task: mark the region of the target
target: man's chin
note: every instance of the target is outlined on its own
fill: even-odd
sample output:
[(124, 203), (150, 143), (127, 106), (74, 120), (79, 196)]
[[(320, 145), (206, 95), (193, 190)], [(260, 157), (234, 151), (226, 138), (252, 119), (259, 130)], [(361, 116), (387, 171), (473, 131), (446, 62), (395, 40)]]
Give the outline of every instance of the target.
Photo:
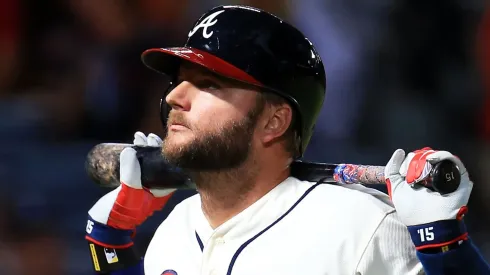
[(162, 149), (162, 153), (167, 156), (174, 155), (178, 154), (178, 153), (183, 151), (183, 149), (187, 147), (187, 143), (180, 142), (178, 143), (167, 143), (163, 145)]
[(162, 152), (165, 157), (170, 164), (175, 165), (179, 164), (180, 162), (182, 151), (181, 147), (165, 146), (162, 148)]
[(169, 148), (174, 148), (178, 149), (182, 147), (188, 146), (193, 140), (193, 137), (189, 136), (190, 135), (178, 134), (171, 134), (166, 137), (164, 141), (164, 145)]
[(162, 149), (162, 153), (166, 156), (176, 156), (182, 154), (182, 152), (186, 151), (191, 146), (194, 141), (192, 137), (185, 136), (180, 136), (174, 135), (176, 136), (170, 136), (165, 138)]

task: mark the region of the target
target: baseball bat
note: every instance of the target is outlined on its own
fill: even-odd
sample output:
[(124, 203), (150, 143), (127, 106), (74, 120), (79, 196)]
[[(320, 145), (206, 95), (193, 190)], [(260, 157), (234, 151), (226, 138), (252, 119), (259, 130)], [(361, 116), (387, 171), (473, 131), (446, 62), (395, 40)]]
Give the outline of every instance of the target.
[[(141, 169), (142, 185), (147, 188), (157, 188), (194, 189), (195, 185), (185, 171), (168, 163), (163, 156), (160, 147), (140, 146), (130, 144), (110, 143), (101, 143), (92, 148), (87, 155), (85, 167), (88, 175), (97, 184), (104, 187), (116, 187), (120, 185), (119, 176), (119, 154), (125, 147), (131, 147), (136, 150)], [(342, 184), (385, 184), (384, 172), (385, 166), (379, 166), (348, 164), (335, 164), (298, 161), (291, 163), (291, 175), (301, 180), (318, 182), (318, 181)], [(426, 178), (420, 181), (416, 185), (425, 187), (442, 194), (447, 194), (455, 191), (460, 185), (460, 174), (458, 168), (453, 162), (447, 160), (435, 164)]]

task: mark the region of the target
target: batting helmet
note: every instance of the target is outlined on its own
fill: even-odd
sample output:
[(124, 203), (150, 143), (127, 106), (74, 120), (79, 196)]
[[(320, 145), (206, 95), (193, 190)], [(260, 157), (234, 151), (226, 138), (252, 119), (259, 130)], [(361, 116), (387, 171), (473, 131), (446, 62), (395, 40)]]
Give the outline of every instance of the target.
[[(148, 68), (175, 78), (181, 60), (185, 60), (205, 67), (220, 75), (264, 88), (263, 90), (275, 93), (286, 99), (293, 107), (298, 123), (296, 130), (300, 140), (300, 149), (299, 156), (302, 156), (312, 135), (317, 118), (324, 101), (326, 85), (326, 78), (322, 60), (313, 45), (299, 30), (270, 13), (252, 7), (232, 5), (216, 7), (203, 14), (196, 22), (189, 34), (187, 41), (183, 47), (163, 48), (150, 49), (143, 52), (142, 61)], [(161, 121), (166, 121), (166, 115)]]

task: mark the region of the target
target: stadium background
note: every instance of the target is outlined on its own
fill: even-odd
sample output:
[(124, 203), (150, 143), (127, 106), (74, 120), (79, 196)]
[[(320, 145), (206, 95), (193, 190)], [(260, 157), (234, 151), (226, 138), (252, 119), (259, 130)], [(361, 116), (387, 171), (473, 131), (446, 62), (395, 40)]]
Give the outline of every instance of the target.
[[(384, 165), (397, 147), (412, 150), (428, 145), (452, 151), (464, 160), (475, 183), (467, 220), (471, 234), (490, 260), (489, 211), (490, 203), (490, 179), (487, 173), (490, 162), (490, 116), (485, 115), (485, 94), (476, 56), (476, 31), (484, 10), (483, 1), (475, 0), (376, 0), (249, 0), (245, 1), (195, 0), (1, 0), (0, 8), (0, 274), (10, 275), (45, 274), (90, 274), (91, 264), (83, 237), (87, 209), (107, 191), (96, 187), (84, 174), (84, 158), (90, 148), (99, 142), (131, 142), (134, 130), (162, 133), (158, 118), (158, 103), (166, 84), (163, 79), (143, 66), (138, 56), (146, 48), (182, 44), (194, 20), (207, 9), (218, 4), (249, 4), (277, 14), (298, 26), (316, 45), (325, 63), (328, 82), (327, 100), (305, 158), (313, 161), (358, 163)], [(151, 218), (138, 232), (137, 246), (143, 251), (154, 229), (169, 211), (170, 207)], [(193, 193), (183, 192), (173, 199), (172, 205)]]

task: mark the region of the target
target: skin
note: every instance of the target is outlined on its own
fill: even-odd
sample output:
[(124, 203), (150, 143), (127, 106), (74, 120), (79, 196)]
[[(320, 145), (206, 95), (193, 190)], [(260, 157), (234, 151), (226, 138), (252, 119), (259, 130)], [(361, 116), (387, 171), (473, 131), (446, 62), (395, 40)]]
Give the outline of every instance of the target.
[(242, 83), (221, 77), (198, 65), (183, 62), (179, 71), (178, 84), (166, 97), (166, 101), (171, 107), (167, 127), (168, 131), (161, 150), (170, 162), (185, 169), (192, 175), (201, 196), (202, 209), (212, 228), (216, 228), (251, 205), (283, 181), (289, 176), (289, 165), (292, 160), (291, 154), (286, 151), (281, 137), (287, 130), (292, 118), (292, 108), (287, 104), (274, 105), (261, 102), (257, 89)]

